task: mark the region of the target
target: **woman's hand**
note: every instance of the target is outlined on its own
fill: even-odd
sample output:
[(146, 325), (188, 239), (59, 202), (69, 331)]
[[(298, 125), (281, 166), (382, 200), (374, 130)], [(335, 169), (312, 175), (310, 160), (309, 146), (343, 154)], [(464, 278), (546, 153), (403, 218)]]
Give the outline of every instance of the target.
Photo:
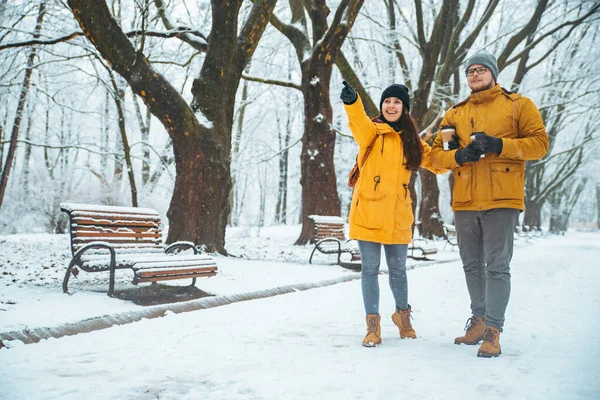
[(344, 103), (349, 105), (355, 103), (358, 97), (357, 93), (356, 92), (346, 81), (343, 81), (344, 88), (342, 90), (340, 96), (341, 99)]

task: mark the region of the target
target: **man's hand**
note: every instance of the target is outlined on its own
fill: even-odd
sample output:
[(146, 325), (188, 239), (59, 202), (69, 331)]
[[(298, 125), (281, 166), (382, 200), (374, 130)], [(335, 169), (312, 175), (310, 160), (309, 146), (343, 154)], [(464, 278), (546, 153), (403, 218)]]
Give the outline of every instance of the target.
[(343, 81), (344, 88), (342, 90), (340, 96), (341, 99), (344, 103), (349, 105), (355, 103), (358, 97), (358, 96), (355, 90), (345, 81)]
[(502, 139), (487, 135), (483, 132), (478, 132), (474, 134), (474, 140), (472, 141), (474, 148), (478, 150), (483, 154), (487, 153), (494, 152), (499, 155), (502, 151), (503, 145)]
[(458, 164), (462, 165), (467, 162), (476, 162), (480, 160), (480, 157), (483, 153), (479, 150), (475, 149), (474, 142), (470, 142), (466, 147), (459, 150), (455, 153), (455, 159)]
[(457, 134), (453, 134), (452, 137), (453, 139), (447, 142), (448, 144), (448, 150), (454, 150), (459, 149), (459, 138)]

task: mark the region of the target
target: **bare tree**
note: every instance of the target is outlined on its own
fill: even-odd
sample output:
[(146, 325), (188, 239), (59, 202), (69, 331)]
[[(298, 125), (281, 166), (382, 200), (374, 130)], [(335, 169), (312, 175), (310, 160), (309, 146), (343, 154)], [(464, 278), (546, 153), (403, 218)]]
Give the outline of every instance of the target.
[[(364, 0), (341, 0), (329, 27), (327, 19), (330, 12), (325, 0), (314, 0), (302, 2), (290, 0), (289, 4), (292, 12), (292, 21), (288, 25), (273, 16), (270, 22), (291, 41), (295, 49), (302, 73), (301, 89), (304, 96), (305, 124), (301, 157), (302, 213), (302, 230), (295, 244), (304, 245), (313, 239), (311, 222), (307, 216), (314, 214), (327, 215), (340, 215), (340, 203), (337, 191), (335, 170), (333, 160), (336, 134), (332, 122), (332, 111), (329, 96), (330, 81), (333, 65), (343, 43), (355, 20)], [(308, 14), (311, 22), (312, 42), (309, 35), (305, 10)]]
[(559, 190), (553, 192), (549, 200), (551, 207), (551, 211), (549, 231), (550, 233), (559, 234), (563, 234), (566, 232), (568, 225), (570, 216), (574, 209), (587, 182), (585, 178), (578, 181), (572, 181), (569, 185), (561, 187)]
[[(242, 0), (224, 3), (212, 0), (212, 27), (200, 76), (194, 82), (192, 89), (194, 100), (191, 108), (168, 81), (154, 70), (144, 54), (144, 40), (136, 50), (114, 19), (104, 1), (90, 2), (82, 0), (68, 0), (69, 4), (83, 31), (100, 53), (110, 64), (130, 85), (136, 94), (141, 97), (154, 116), (159, 119), (173, 140), (176, 170), (175, 186), (168, 214), (170, 224), (167, 241), (187, 240), (225, 254), (225, 231), (229, 210), (228, 198), (231, 186), (230, 166), (231, 140), (235, 96), (242, 72), (249, 61), (267, 24), (276, 0), (256, 1), (242, 29), (238, 34), (238, 18)], [(193, 110), (199, 113), (198, 118)]]
[[(5, 162), (4, 167), (0, 176), (0, 208), (2, 205), (5, 193), (7, 188), (9, 176), (12, 168), (16, 150), (20, 127), (24, 109), (29, 91), (31, 77), (34, 67), (34, 63), (37, 53), (37, 47), (32, 47), (29, 51), (26, 67), (18, 103), (15, 115), (15, 119), (12, 128), (11, 139)], [(35, 30), (33, 35), (35, 39), (39, 38), (43, 23), (46, 7), (46, 0), (41, 0), (40, 2)]]

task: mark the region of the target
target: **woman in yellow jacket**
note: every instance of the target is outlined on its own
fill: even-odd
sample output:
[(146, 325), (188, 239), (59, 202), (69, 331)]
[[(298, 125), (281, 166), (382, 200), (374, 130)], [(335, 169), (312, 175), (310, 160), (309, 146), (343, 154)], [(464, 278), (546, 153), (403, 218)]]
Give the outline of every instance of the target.
[(435, 170), (430, 163), (430, 147), (420, 139), (416, 123), (409, 113), (410, 109), (408, 89), (403, 85), (393, 84), (383, 91), (380, 102), (380, 115), (372, 120), (366, 115), (361, 99), (353, 88), (345, 82), (341, 95), (353, 136), (360, 148), (358, 159), (362, 160), (369, 145), (373, 143), (372, 151), (360, 169), (360, 175), (354, 189), (349, 219), (350, 238), (358, 240), (362, 263), (362, 294), (366, 314), (367, 334), (362, 343), (365, 347), (374, 347), (381, 343), (378, 277), (382, 244), (385, 250), (389, 274), (389, 283), (397, 306), (391, 320), (398, 326), (401, 338), (417, 338), (411, 323), (411, 308), (408, 302), (406, 263), (408, 245), (412, 239), (412, 226), (414, 219), (408, 185), (412, 172), (424, 167), (436, 173), (442, 173), (448, 170)]

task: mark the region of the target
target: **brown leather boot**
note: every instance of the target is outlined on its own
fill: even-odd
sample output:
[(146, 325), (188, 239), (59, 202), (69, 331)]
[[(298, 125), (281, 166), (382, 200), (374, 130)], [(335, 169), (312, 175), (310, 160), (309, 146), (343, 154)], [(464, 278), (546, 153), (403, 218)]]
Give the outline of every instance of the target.
[(412, 311), (410, 305), (409, 305), (407, 310), (397, 310), (391, 317), (393, 322), (399, 329), (399, 333), (401, 338), (403, 339), (407, 338), (416, 339), (416, 333), (411, 324), (411, 315)]
[(472, 317), (467, 320), (465, 327), (466, 334), (463, 336), (455, 338), (454, 344), (460, 344), (475, 345), (479, 343), (483, 338), (484, 331), (485, 327), (485, 319), (472, 316)]
[(380, 319), (380, 315), (376, 314), (369, 314), (366, 316), (367, 334), (363, 340), (362, 345), (366, 347), (375, 347), (381, 343), (381, 334)]
[(483, 342), (478, 350), (477, 357), (484, 357), (488, 358), (493, 357), (498, 357), (501, 353), (501, 347), (499, 341), (500, 332), (498, 328), (490, 326), (486, 326), (483, 337)]

